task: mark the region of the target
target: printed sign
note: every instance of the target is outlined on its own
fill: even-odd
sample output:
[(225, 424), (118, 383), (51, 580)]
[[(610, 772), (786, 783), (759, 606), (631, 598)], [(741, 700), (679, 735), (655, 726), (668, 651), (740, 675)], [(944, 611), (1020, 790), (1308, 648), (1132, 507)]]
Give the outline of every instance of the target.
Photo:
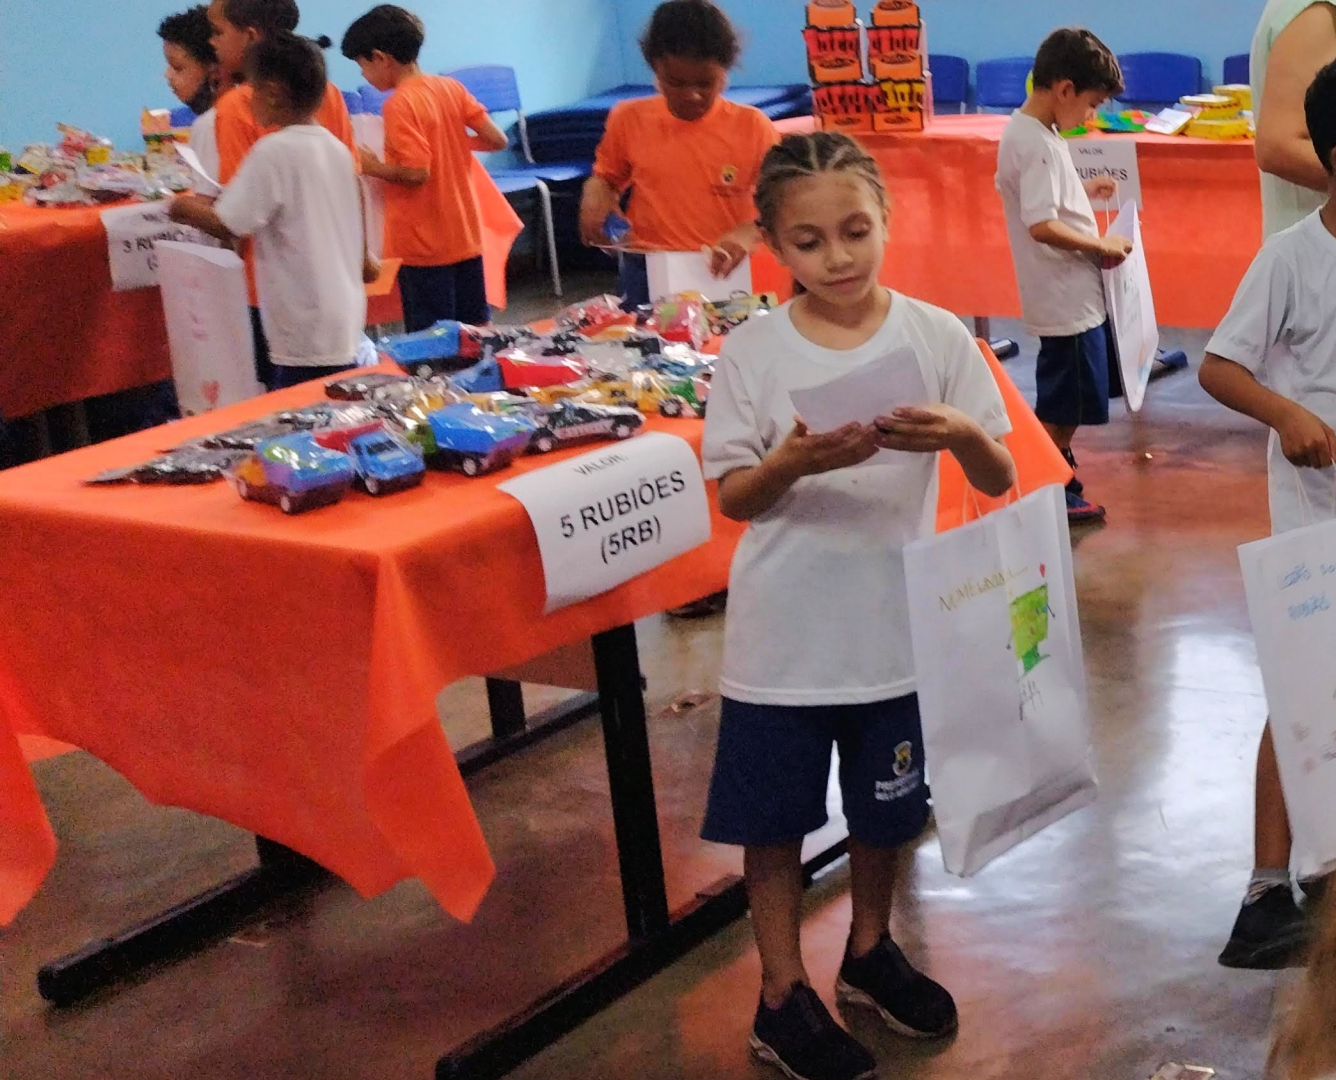
[(1129, 411), (1135, 413), (1141, 409), (1159, 346), (1159, 334), (1137, 204), (1129, 201), (1108, 228), (1108, 235), (1125, 237), (1133, 243), (1132, 251), (1123, 263), (1111, 270), (1103, 270), (1106, 306), (1111, 325), (1124, 388), (1124, 399)]
[(701, 467), (689, 443), (677, 437), (653, 431), (619, 444), (612, 444), (497, 485), (524, 505), (537, 535), (546, 586), (546, 614), (603, 593), (707, 542), (711, 535), (710, 514)]
[(160, 241), (173, 241), (189, 243), (210, 243), (194, 228), (172, 222), (167, 216), (168, 203), (164, 201), (111, 208), (102, 213), (101, 219), (108, 238), (109, 261), (113, 291), (123, 291), (154, 287), (159, 284), (156, 244)]
[(1068, 143), (1076, 170), (1083, 182), (1103, 176), (1109, 176), (1119, 184), (1116, 197), (1106, 201), (1091, 200), (1093, 209), (1115, 213), (1123, 203), (1134, 202), (1139, 206), (1143, 204), (1136, 143), (1132, 139), (1113, 137), (1073, 140)]

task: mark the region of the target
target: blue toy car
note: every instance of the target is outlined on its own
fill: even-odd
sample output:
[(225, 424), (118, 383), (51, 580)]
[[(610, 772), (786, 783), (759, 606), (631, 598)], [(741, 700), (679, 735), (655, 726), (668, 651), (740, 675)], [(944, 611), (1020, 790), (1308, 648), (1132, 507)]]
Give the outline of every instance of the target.
[(408, 435), (421, 449), (428, 464), (434, 467), (452, 469), (473, 477), (505, 467), (528, 447), (536, 426), (523, 416), (489, 414), (468, 402), (449, 405), (429, 414), (426, 423), (413, 428)]
[(354, 480), (353, 460), (346, 454), (321, 446), (310, 432), (304, 432), (270, 439), (260, 444), (233, 469), (233, 480), (241, 499), (276, 504), (285, 514), (295, 514), (339, 502)]
[(406, 371), (424, 378), (444, 372), (458, 371), (532, 336), (519, 329), (495, 328), (484, 329), (450, 320), (442, 320), (426, 330), (390, 337), (380, 342), (379, 349)]
[(401, 438), (384, 431), (358, 435), (350, 443), (348, 452), (356, 471), (356, 481), (369, 495), (378, 496), (409, 489), (422, 483), (425, 475), (425, 465), (420, 455)]

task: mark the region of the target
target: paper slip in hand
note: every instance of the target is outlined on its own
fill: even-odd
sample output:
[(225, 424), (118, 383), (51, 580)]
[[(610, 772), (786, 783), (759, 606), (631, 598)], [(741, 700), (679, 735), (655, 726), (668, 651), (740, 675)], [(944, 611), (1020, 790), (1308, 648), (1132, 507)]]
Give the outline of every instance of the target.
[[(790, 396), (796, 411), (811, 432), (820, 434), (834, 431), (850, 423), (870, 424), (879, 418), (891, 415), (896, 408), (929, 404), (927, 387), (917, 356), (911, 348), (901, 348), (828, 382), (809, 388), (791, 391)], [(902, 451), (882, 450), (873, 461), (884, 463), (888, 455), (900, 455)]]
[(195, 150), (185, 144), (177, 143), (176, 151), (181, 160), (192, 170), (196, 178), (196, 194), (211, 196), (221, 193), (222, 185), (215, 179), (209, 175)]

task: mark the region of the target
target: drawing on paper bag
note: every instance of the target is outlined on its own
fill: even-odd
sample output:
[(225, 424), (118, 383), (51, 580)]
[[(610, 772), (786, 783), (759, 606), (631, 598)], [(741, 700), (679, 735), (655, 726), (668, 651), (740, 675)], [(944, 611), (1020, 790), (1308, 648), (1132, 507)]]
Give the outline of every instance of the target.
[(1010, 601), (1010, 613), (1013, 646), (1024, 674), (1028, 675), (1048, 656), (1041, 652), (1042, 645), (1048, 640), (1051, 612), (1049, 601), (1049, 586), (1045, 584)]

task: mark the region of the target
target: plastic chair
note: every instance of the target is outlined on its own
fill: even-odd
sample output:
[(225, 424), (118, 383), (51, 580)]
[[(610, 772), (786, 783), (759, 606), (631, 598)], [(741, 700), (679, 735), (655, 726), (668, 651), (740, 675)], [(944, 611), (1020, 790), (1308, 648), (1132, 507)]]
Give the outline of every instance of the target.
[(519, 167), (488, 169), (505, 195), (532, 190), (538, 194), (547, 235), (555, 296), (561, 297), (562, 293), (552, 201), (551, 185), (582, 181), (592, 173), (592, 163), (563, 163), (539, 164), (535, 162), (529, 140), (527, 124), (514, 68), (502, 65), (483, 65), (454, 70), (445, 74), (459, 81), (491, 114), (513, 112), (518, 116), (519, 148), (523, 161)]
[(173, 129), (182, 129), (191, 127), (198, 116), (187, 106), (183, 105), (172, 109), (170, 116), (170, 122)]
[(342, 93), (348, 112), (350, 116), (360, 114), (366, 111), (363, 99), (360, 91), (353, 91), (343, 90)]
[(1029, 57), (1011, 57), (980, 62), (976, 69), (976, 103), (980, 109), (1015, 109), (1023, 105), (1027, 96), (1026, 83), (1034, 61)]
[(1224, 84), (1232, 85), (1244, 85), (1250, 83), (1250, 54), (1239, 54), (1225, 58), (1223, 69)]
[(967, 60), (957, 56), (933, 54), (928, 57), (928, 64), (932, 77), (933, 99), (935, 107), (939, 109), (944, 106), (953, 106), (963, 113), (968, 99), (969, 83), (969, 65)]
[(384, 102), (392, 92), (381, 92), (368, 84), (364, 84), (357, 89), (362, 99), (362, 112), (374, 115), (382, 115)]
[(1123, 71), (1125, 89), (1118, 99), (1125, 104), (1140, 106), (1167, 106), (1178, 102), (1181, 97), (1200, 93), (1202, 83), (1202, 65), (1198, 58), (1181, 54), (1161, 53), (1136, 53), (1123, 55), (1118, 58)]

